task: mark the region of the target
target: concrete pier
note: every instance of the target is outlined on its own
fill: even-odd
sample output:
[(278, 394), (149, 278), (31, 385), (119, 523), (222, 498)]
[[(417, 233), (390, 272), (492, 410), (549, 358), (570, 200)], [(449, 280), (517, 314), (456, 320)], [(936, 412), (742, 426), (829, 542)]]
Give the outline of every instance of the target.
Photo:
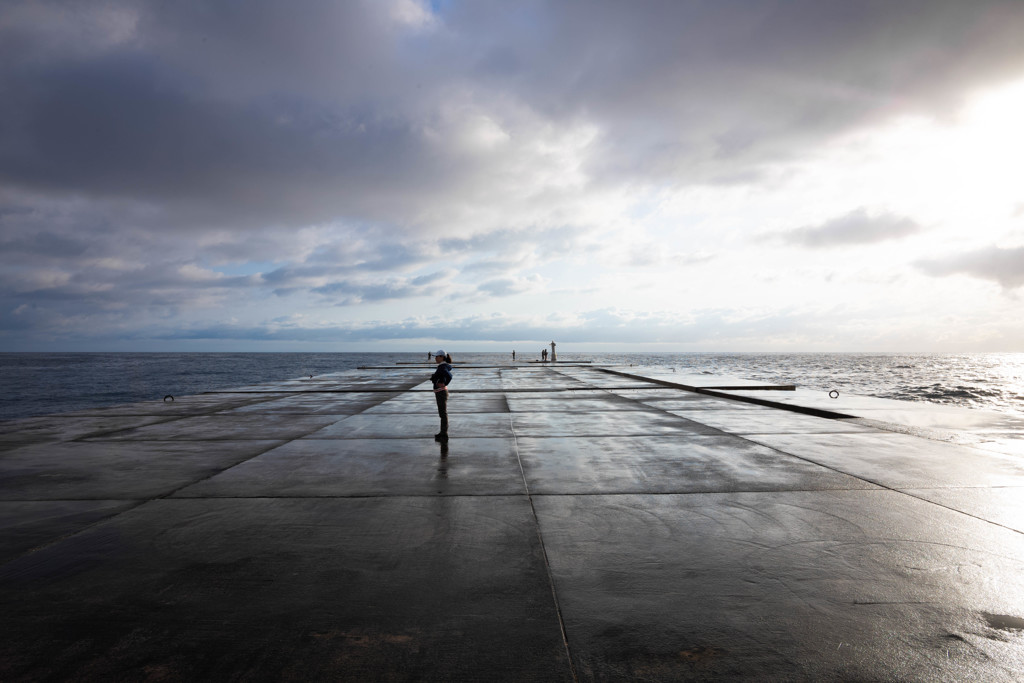
[(1024, 674), (1024, 424), (1004, 416), (786, 389), (719, 378), (559, 364), (456, 368), (449, 405), (452, 439), (445, 445), (431, 440), (439, 424), (425, 366), (368, 369), (187, 397), (0, 423), (0, 680), (522, 680), (1015, 681)]

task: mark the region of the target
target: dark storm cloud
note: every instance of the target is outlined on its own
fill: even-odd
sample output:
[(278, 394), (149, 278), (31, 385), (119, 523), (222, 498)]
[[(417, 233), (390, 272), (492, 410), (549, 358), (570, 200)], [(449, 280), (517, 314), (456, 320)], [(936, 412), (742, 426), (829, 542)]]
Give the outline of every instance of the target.
[(863, 207), (840, 217), (832, 219), (816, 226), (808, 226), (784, 233), (774, 235), (787, 243), (813, 248), (825, 248), (845, 246), (857, 244), (869, 244), (899, 239), (920, 232), (923, 228), (911, 219), (889, 213), (869, 214)]
[[(465, 158), (443, 141), (435, 146), (426, 131), (437, 128), (442, 109), (456, 92), (502, 116), (502, 102), (523, 105), (546, 120), (595, 123), (601, 135), (589, 170), (604, 177), (734, 178), (843, 128), (901, 111), (926, 110), (960, 96), (965, 88), (1024, 67), (1024, 42), (1018, 40), (1024, 6), (1014, 2), (944, 2), (854, 3), (809, 1), (780, 3), (656, 2), (641, 5), (611, 2), (478, 2), (446, 5), (433, 30), (396, 24), (389, 3), (308, 3), (299, 9), (282, 3), (100, 3), (80, 34), (72, 26), (47, 24), (47, 16), (7, 23), (0, 39), (35, 48), (7, 53), (0, 79), (5, 95), (0, 106), (0, 179), (53, 192), (124, 196), (170, 205), (191, 202), (248, 218), (259, 216), (295, 222), (324, 220), (352, 211), (408, 216), (401, 203), (429, 202), (459, 185), (471, 186), (499, 160)], [(119, 40), (103, 35), (101, 16), (127, 35)]]
[[(120, 197), (167, 205), (194, 204), (229, 223), (257, 218), (300, 223), (328, 220), (345, 213), (350, 202), (371, 210), (377, 185), (394, 181), (410, 190), (430, 184), (411, 176), (427, 150), (407, 121), (354, 114), (307, 111), (317, 104), (252, 101), (246, 104), (212, 101), (190, 91), (149, 57), (132, 53), (109, 56), (87, 64), (62, 65), (24, 74), (8, 90), (7, 106), (0, 105), (8, 132), (0, 143), (0, 180), (44, 191), (73, 191), (101, 197)], [(22, 121), (14, 121), (13, 107)], [(234, 219), (222, 213), (236, 212)]]
[(1024, 285), (1024, 247), (1009, 248), (992, 247), (956, 255), (941, 259), (919, 261), (916, 265), (924, 272), (933, 276), (942, 277), (960, 274), (996, 282), (1006, 289), (1012, 289)]
[(38, 255), (44, 255), (49, 258), (64, 258), (82, 256), (88, 251), (89, 245), (85, 240), (72, 236), (43, 232), (38, 233), (24, 234), (0, 237), (0, 250), (10, 256), (16, 255), (34, 257)]

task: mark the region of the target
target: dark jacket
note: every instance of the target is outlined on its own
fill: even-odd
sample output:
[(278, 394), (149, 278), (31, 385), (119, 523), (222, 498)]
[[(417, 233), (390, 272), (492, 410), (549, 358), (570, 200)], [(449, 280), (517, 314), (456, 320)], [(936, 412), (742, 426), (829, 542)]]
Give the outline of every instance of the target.
[(447, 363), (440, 363), (430, 379), (435, 389), (439, 383), (446, 386), (452, 381), (452, 366)]

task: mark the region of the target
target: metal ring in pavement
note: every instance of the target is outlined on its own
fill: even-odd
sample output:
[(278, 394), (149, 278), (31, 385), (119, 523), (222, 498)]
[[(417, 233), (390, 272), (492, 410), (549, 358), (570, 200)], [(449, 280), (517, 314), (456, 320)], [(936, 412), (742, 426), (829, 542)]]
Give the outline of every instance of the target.
[(164, 402), (167, 402), (169, 398), (171, 402), (174, 402), (174, 397), (171, 395), (165, 395), (165, 396), (163, 399)]
[(839, 392), (836, 390), (831, 390), (829, 393), (830, 398), (835, 399), (839, 398)]

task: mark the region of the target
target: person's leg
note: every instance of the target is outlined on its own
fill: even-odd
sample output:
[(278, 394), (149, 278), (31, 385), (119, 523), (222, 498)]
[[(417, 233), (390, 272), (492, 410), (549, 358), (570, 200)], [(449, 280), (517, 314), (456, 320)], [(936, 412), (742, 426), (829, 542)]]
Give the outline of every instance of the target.
[(448, 439), (448, 427), (447, 400), (448, 396), (447, 392), (439, 392), (435, 394), (441, 425), (440, 431), (436, 438)]

